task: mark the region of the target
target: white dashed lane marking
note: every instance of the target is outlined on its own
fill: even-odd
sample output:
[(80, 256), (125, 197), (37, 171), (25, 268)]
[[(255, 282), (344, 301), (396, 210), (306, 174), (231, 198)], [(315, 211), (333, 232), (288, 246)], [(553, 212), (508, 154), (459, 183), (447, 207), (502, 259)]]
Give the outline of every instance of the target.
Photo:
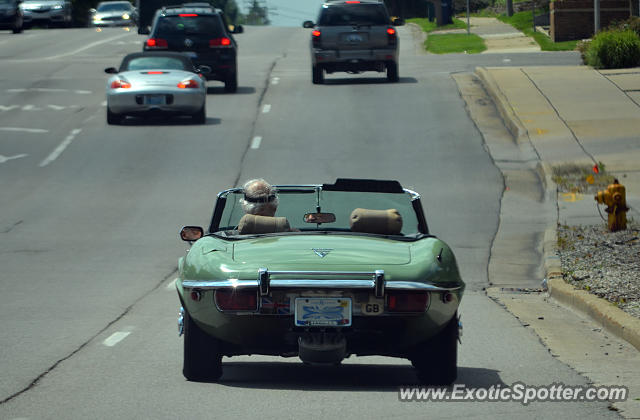
[(15, 127), (0, 127), (0, 131), (5, 131), (22, 132), (39, 134), (40, 133), (46, 133), (50, 130), (42, 129), (27, 128)]
[(265, 104), (263, 108), (262, 112), (266, 114), (267, 113), (269, 113), (271, 109), (271, 105), (269, 104)]
[(176, 278), (172, 280), (166, 285), (166, 289), (170, 291), (172, 291), (176, 290), (175, 282), (179, 279), (177, 278)]
[(0, 163), (4, 163), (8, 161), (25, 157), (29, 156), (26, 154), (17, 154), (19, 155), (10, 156), (6, 156), (0, 155)]
[(103, 343), (105, 346), (112, 347), (116, 345), (127, 337), (127, 336), (131, 334), (131, 332), (121, 331), (114, 333), (106, 339), (105, 339)]
[(251, 143), (251, 148), (253, 149), (257, 149), (260, 147), (262, 139), (262, 137), (257, 136), (255, 137), (254, 137)]
[(56, 149), (45, 159), (41, 162), (39, 166), (43, 168), (58, 158), (62, 153), (72, 142), (77, 134), (78, 134), (83, 130), (79, 129), (74, 129)]
[(273, 85), (277, 85), (279, 82), (280, 78), (278, 77), (273, 77), (272, 79), (272, 83)]

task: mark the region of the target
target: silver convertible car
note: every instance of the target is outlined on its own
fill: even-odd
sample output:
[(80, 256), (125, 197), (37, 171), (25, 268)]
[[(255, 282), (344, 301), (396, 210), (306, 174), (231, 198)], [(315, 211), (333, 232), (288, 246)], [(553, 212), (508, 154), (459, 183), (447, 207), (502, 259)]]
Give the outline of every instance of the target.
[(169, 52), (143, 52), (130, 54), (124, 57), (119, 69), (112, 67), (105, 69), (105, 72), (113, 75), (108, 79), (106, 88), (107, 108), (107, 124), (120, 124), (126, 116), (150, 116), (159, 114), (176, 115), (190, 115), (196, 124), (204, 124), (206, 120), (206, 81), (204, 75), (212, 70), (206, 66), (194, 67), (189, 57), (181, 53)]

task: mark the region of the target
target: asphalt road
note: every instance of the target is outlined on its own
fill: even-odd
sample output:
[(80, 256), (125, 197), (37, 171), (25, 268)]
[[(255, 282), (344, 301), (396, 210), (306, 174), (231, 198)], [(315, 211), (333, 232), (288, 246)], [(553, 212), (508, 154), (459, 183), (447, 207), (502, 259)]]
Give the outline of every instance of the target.
[(497, 229), (504, 183), (463, 103), (451, 74), (471, 71), (477, 66), (575, 64), (579, 59), (576, 53), (432, 56), (420, 53), (408, 28), (401, 28), (400, 83), (387, 85), (383, 74), (331, 75), (324, 86), (312, 85), (307, 45), (309, 33), (302, 28), (249, 28), (237, 37), (240, 47), (238, 93), (225, 95), (221, 84), (210, 82), (206, 126), (191, 125), (187, 120), (128, 121), (123, 127), (105, 125), (104, 68), (117, 65), (124, 54), (140, 50), (144, 37), (122, 30), (62, 29), (32, 30), (18, 36), (0, 33), (0, 397), (0, 418), (286, 418), (299, 417), (384, 418), (465, 417), (494, 418), (593, 418), (616, 417), (604, 403), (399, 403), (397, 386), (417, 383), (408, 361), (373, 357), (348, 359), (341, 368), (304, 367), (298, 360), (256, 356), (227, 359), (221, 383), (189, 383), (181, 376), (182, 340), (177, 337), (176, 318), (179, 305), (173, 285), (178, 257), (187, 249), (176, 234), (183, 224), (207, 224), (216, 192), (259, 175), (274, 183), (330, 183), (338, 177), (391, 178), (422, 194), (430, 230), (452, 245), (468, 288), (461, 310), (465, 333), (460, 351), (458, 383), (473, 387), (520, 382), (533, 385), (586, 383), (586, 379), (552, 357), (535, 335), (485, 295), (489, 250)]

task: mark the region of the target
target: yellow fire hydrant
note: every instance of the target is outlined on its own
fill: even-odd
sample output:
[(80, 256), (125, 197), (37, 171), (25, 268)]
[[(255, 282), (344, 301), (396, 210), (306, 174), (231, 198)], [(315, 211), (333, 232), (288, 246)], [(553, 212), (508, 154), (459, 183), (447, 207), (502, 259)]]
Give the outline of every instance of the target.
[(608, 213), (608, 229), (613, 232), (626, 229), (626, 213), (629, 209), (626, 205), (626, 188), (615, 179), (614, 179), (613, 183), (608, 186), (606, 190), (598, 192), (594, 199), (600, 204), (604, 204), (608, 207), (604, 210)]

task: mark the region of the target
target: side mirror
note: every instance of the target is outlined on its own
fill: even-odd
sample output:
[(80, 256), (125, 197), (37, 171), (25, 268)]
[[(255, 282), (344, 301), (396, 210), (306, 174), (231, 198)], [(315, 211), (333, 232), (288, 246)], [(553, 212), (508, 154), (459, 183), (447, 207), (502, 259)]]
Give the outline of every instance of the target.
[(244, 29), (242, 25), (234, 25), (232, 32), (232, 33), (237, 34), (243, 33), (244, 31)]
[(118, 72), (117, 69), (113, 67), (109, 67), (104, 70), (106, 74), (116, 74)]
[(90, 8), (89, 11), (89, 13), (94, 14), (98, 11), (94, 8)]
[(212, 72), (212, 68), (209, 66), (205, 65), (201, 65), (196, 68), (196, 69), (198, 73), (205, 75), (209, 74)]
[(396, 26), (401, 26), (405, 25), (405, 20), (401, 18), (395, 18), (392, 22), (393, 25)]
[(305, 28), (313, 28), (315, 26), (313, 22), (314, 21), (304, 21), (302, 26)]
[(304, 221), (307, 223), (313, 223), (317, 224), (328, 223), (333, 223), (336, 219), (335, 214), (331, 213), (308, 213), (304, 215)]
[(198, 240), (204, 236), (204, 232), (202, 228), (198, 226), (184, 226), (180, 232), (180, 236), (183, 241), (187, 241), (192, 242)]
[(148, 26), (139, 26), (138, 29), (138, 34), (145, 35), (151, 34), (150, 33), (150, 27)]

